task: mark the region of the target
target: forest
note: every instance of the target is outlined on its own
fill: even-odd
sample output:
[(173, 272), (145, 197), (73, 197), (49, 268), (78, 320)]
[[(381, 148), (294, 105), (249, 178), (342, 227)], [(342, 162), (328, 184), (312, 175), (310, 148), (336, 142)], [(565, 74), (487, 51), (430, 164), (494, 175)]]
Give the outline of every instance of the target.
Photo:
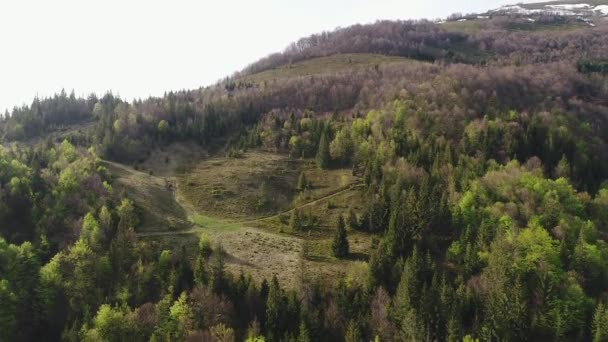
[[(128, 102), (111, 93), (83, 98), (64, 91), (3, 114), (0, 123), (0, 341), (595, 341), (608, 341), (608, 73), (608, 20), (584, 28), (561, 17), (542, 15), (539, 26), (520, 30), (521, 16), (495, 16), (472, 30), (462, 22), (446, 26), (428, 21), (385, 21), (342, 28), (300, 39), (284, 51), (262, 59), (211, 86)], [(313, 250), (321, 222), (331, 222), (323, 232), (331, 262), (350, 262), (361, 254), (363, 269), (355, 278), (338, 271), (317, 279), (291, 274), (297, 285), (290, 286), (276, 276), (261, 279), (246, 272), (231, 272), (228, 267), (235, 257), (225, 244), (204, 232), (172, 244), (145, 239), (143, 227), (149, 214), (144, 203), (121, 185), (113, 164), (139, 171), (138, 177), (157, 175), (145, 165), (160, 151), (188, 142), (218, 159), (238, 160), (251, 151), (263, 151), (307, 166), (290, 185), (289, 194), (307, 194), (318, 179), (343, 169), (358, 185), (337, 189), (321, 213), (337, 207), (338, 215), (326, 216), (297, 207), (276, 215), (284, 221), (277, 235), (303, 240)], [(399, 58), (386, 63), (374, 62), (355, 67), (354, 57), (371, 54)], [(315, 61), (332, 55), (344, 56), (339, 72)], [(273, 188), (261, 186), (260, 211), (271, 201)], [(338, 199), (342, 191), (355, 191), (360, 207)], [(355, 253), (360, 235), (371, 241), (369, 249)], [(295, 75), (305, 65), (314, 73)], [(174, 191), (175, 186), (165, 178), (164, 188)], [(210, 197), (220, 198), (222, 189), (214, 189)]]

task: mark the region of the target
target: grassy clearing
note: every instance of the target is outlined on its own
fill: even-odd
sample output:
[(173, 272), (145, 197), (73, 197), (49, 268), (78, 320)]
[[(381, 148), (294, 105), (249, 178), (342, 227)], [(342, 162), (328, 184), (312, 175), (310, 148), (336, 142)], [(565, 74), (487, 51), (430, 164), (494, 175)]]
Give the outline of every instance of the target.
[(369, 68), (382, 64), (404, 62), (410, 61), (409, 59), (401, 57), (372, 54), (339, 54), (331, 56), (316, 58), (280, 67), (244, 77), (242, 80), (248, 82), (261, 83), (278, 79), (309, 76), (318, 74), (333, 73), (338, 73), (346, 71)]
[(302, 162), (291, 160), (285, 156), (269, 153), (252, 151), (246, 153), (240, 158), (229, 159), (225, 158), (211, 158), (194, 164), (184, 176), (178, 178), (178, 186), (180, 195), (195, 211), (209, 216), (234, 220), (238, 219), (242, 220), (258, 218), (276, 214), (289, 208), (295, 193), (294, 189)]
[[(590, 28), (587, 24), (580, 22), (548, 23), (521, 21), (516, 22), (510, 21), (502, 25), (504, 29), (515, 32), (519, 31), (532, 32), (541, 32), (564, 31)], [(441, 27), (450, 32), (461, 32), (471, 34), (479, 33), (483, 30), (487, 29), (491, 19), (473, 19), (462, 22), (458, 21), (452, 21), (441, 24)], [(475, 50), (472, 49), (465, 44), (453, 44), (452, 49), (453, 50), (460, 53), (480, 55), (476, 57), (483, 57), (487, 52)]]
[(534, 22), (511, 22), (506, 25), (505, 29), (512, 31), (543, 32), (570, 31), (589, 28), (587, 24), (578, 22), (556, 23), (551, 23), (547, 24)]
[(208, 231), (214, 231), (223, 232), (236, 231), (242, 228), (244, 226), (238, 222), (231, 222), (214, 218), (199, 214), (193, 214), (188, 217), (195, 225)]
[(138, 165), (138, 170), (139, 169), (146, 173), (152, 172), (153, 175), (163, 177), (173, 177), (184, 172), (184, 165), (193, 160), (200, 160), (208, 157), (208, 152), (195, 143), (174, 143), (165, 147), (156, 149), (151, 152), (149, 157), (142, 163)]
[(115, 178), (114, 187), (116, 191), (124, 191), (126, 195), (134, 201), (137, 206), (142, 212), (143, 221), (138, 229), (141, 232), (177, 231), (188, 229), (191, 225), (187, 217), (187, 213), (175, 200), (172, 183), (169, 179), (153, 176), (121, 164), (109, 162), (103, 162), (109, 171)]
[[(359, 178), (352, 176), (351, 169), (320, 170), (310, 161), (290, 160), (288, 156), (258, 151), (249, 151), (240, 158), (232, 159), (216, 157), (193, 162), (179, 153), (192, 153), (192, 149), (179, 146), (165, 152), (171, 154), (175, 162), (165, 163), (162, 154), (137, 166), (144, 172), (123, 165), (107, 162), (106, 166), (116, 178), (115, 186), (125, 190), (138, 206), (144, 209), (146, 220), (140, 230), (140, 238), (147, 240), (160, 249), (178, 250), (184, 245), (193, 257), (200, 234), (206, 234), (214, 244), (221, 243), (227, 254), (227, 269), (235, 275), (242, 271), (250, 274), (258, 281), (276, 276), (289, 288), (298, 288), (303, 281), (333, 282), (338, 273), (363, 282), (373, 239), (371, 235), (355, 232), (349, 232), (351, 255), (347, 260), (338, 260), (331, 255), (331, 242), (338, 214), (346, 215), (351, 208), (360, 213), (363, 207), (363, 195), (359, 186)], [(317, 218), (313, 225), (301, 231), (291, 232), (288, 227), (289, 214), (295, 205), (304, 214)], [(300, 192), (295, 189), (301, 171), (312, 184), (310, 189)], [(267, 197), (267, 207), (258, 208), (254, 205), (260, 200), (262, 181), (271, 196)], [(183, 225), (172, 228), (165, 222), (178, 219)]]
[(457, 21), (449, 21), (441, 24), (441, 27), (447, 31), (454, 32), (460, 32), (467, 33), (471, 34), (480, 32), (481, 30), (485, 28), (487, 24), (490, 20), (488, 19), (475, 19), (477, 20)]

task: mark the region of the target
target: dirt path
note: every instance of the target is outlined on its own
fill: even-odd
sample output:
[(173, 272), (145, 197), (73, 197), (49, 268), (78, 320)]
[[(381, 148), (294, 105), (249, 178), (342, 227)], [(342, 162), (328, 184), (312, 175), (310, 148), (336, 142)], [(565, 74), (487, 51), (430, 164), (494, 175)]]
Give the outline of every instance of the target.
[[(231, 222), (229, 221), (225, 221), (226, 226), (242, 226), (249, 225), (277, 218), (281, 215), (288, 214), (295, 210), (297, 210), (311, 206), (339, 195), (351, 190), (359, 186), (359, 183), (354, 183), (341, 188), (320, 198), (282, 212), (278, 214), (251, 220)], [(175, 235), (183, 235), (197, 233), (205, 231), (205, 228), (200, 226), (195, 225), (192, 229), (177, 231), (151, 232), (145, 233), (138, 233), (138, 236), (143, 237), (170, 236)], [(179, 200), (179, 196), (177, 196), (177, 191), (175, 191), (175, 199), (178, 204), (185, 208), (188, 207), (190, 211), (197, 212), (190, 205), (183, 203)]]
[[(273, 215), (259, 218), (241, 221), (217, 220), (218, 224), (229, 228), (236, 227), (241, 227), (275, 219), (282, 215), (288, 214), (295, 210), (303, 209), (317, 204), (352, 190), (361, 186), (361, 182), (355, 182), (337, 189), (319, 198)], [(198, 215), (200, 214), (196, 208), (179, 196), (179, 190), (175, 181), (175, 176), (169, 177), (161, 177), (148, 174), (131, 168), (122, 164), (104, 160), (103, 162), (116, 168), (130, 175), (135, 175), (150, 178), (156, 178), (163, 181), (167, 184), (172, 184), (171, 190), (176, 203), (188, 213)], [(209, 227), (193, 224), (192, 228), (181, 230), (158, 231), (152, 232), (141, 232), (136, 235), (143, 237), (176, 236), (205, 232)]]

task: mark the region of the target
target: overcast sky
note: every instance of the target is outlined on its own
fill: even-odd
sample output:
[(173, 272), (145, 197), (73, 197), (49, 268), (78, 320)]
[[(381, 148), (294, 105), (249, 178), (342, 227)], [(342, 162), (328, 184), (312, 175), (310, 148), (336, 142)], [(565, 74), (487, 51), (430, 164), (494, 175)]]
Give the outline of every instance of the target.
[(405, 19), (445, 17), (455, 12), (475, 12), (497, 7), (505, 3), (521, 1), (497, 0), (241, 0), (208, 1), (204, 0), (38, 0), (0, 0), (0, 110), (30, 102), (37, 95), (45, 97), (64, 89), (83, 95), (93, 92), (102, 94), (110, 90), (127, 100), (161, 94), (169, 90), (189, 89), (211, 84), (263, 56), (282, 50), (291, 42), (310, 34), (358, 23), (368, 23), (380, 19)]

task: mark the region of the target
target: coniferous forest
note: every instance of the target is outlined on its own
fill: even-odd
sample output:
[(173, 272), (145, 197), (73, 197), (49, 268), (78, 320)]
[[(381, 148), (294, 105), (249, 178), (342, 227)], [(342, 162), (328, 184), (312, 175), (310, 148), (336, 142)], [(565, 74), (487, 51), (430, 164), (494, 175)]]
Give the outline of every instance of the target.
[[(349, 27), (306, 37), (211, 86), (128, 102), (111, 93), (78, 97), (68, 90), (0, 115), (0, 341), (603, 341), (608, 340), (608, 21), (601, 16), (592, 27), (579, 19), (539, 13), (533, 26), (524, 16), (503, 14), (474, 21), (385, 21)], [(271, 264), (238, 259), (239, 253), (264, 254), (264, 250), (235, 250), (230, 241), (242, 230), (246, 240), (263, 233), (296, 242), (298, 249), (284, 249), (303, 272), (282, 273)], [(223, 175), (212, 164), (228, 163), (238, 175), (259, 172), (251, 167), (235, 171), (254, 152), (288, 165), (267, 173), (259, 184), (254, 182), (255, 198), (241, 208), (247, 187), (235, 192), (219, 186), (206, 190), (205, 180)], [(188, 146), (213, 161), (206, 173), (182, 162), (175, 174), (162, 174), (150, 164), (155, 157), (160, 165), (172, 165), (177, 156), (165, 153), (174, 146)], [(155, 204), (166, 192), (171, 205), (186, 213), (175, 227), (149, 220), (170, 206)], [(316, 198), (321, 182), (337, 173), (349, 181)], [(148, 182), (159, 181), (149, 198), (124, 185), (126, 178), (143, 190)], [(211, 220), (230, 210), (221, 226)]]

